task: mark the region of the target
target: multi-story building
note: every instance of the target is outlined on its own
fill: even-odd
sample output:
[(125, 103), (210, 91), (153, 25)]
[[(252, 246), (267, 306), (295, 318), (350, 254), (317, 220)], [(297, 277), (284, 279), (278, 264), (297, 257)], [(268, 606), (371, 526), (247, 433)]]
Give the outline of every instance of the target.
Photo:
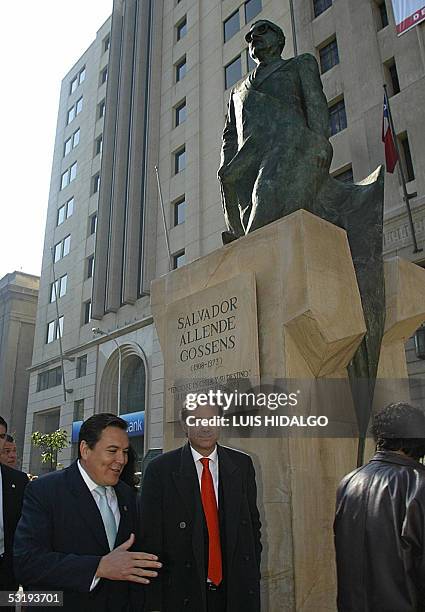
[[(384, 161), (381, 138), (383, 83), (387, 82), (410, 192), (418, 193), (411, 201), (419, 246), (424, 243), (425, 161), (421, 143), (424, 90), (424, 33), (421, 25), (397, 39), (390, 1), (360, 0), (283, 0), (115, 0), (112, 17), (101, 27), (94, 42), (66, 76), (62, 84), (45, 241), (27, 423), (26, 465), (39, 469), (37, 454), (30, 449), (29, 436), (34, 429), (47, 430), (61, 426), (71, 430), (71, 424), (100, 410), (132, 415), (133, 440), (140, 454), (162, 445), (163, 361), (149, 306), (149, 287), (151, 279), (220, 247), (224, 223), (216, 174), (219, 163), (221, 136), (230, 88), (253, 67), (244, 37), (254, 20), (265, 17), (279, 24), (288, 35), (283, 57), (291, 57), (294, 52), (311, 52), (317, 57), (329, 106), (334, 158), (332, 173), (342, 180), (362, 180)], [(386, 219), (385, 252), (421, 262), (422, 253), (413, 254), (402, 190), (396, 173), (386, 176), (385, 211)], [(155, 166), (158, 170), (169, 242), (168, 250)], [(411, 369), (418, 375), (422, 370), (410, 344)], [(75, 452), (75, 445), (62, 453), (61, 462), (67, 464)], [(64, 359), (61, 363), (60, 335)]]
[(0, 278), (0, 414), (8, 424), (8, 430), (15, 438), (17, 446), (19, 461), (22, 456), (28, 399), (29, 379), (28, 369), (31, 364), (36, 317), (39, 282), (39, 277), (16, 271)]

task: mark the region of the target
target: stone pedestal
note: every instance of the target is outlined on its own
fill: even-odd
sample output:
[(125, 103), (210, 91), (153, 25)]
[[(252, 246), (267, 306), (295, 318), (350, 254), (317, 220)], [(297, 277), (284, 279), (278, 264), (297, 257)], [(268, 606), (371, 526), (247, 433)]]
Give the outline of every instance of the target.
[[(301, 210), (152, 282), (151, 303), (165, 362), (164, 451), (181, 445), (184, 440), (175, 438), (175, 400), (184, 396), (188, 382), (198, 378), (214, 378), (227, 381), (240, 376), (301, 379), (313, 381), (317, 378), (347, 378), (346, 367), (363, 338), (365, 327), (360, 298), (346, 235), (343, 230), (311, 214)], [(332, 528), (336, 488), (341, 477), (355, 467), (358, 440), (351, 438), (338, 439), (280, 437), (263, 439), (257, 438), (231, 439), (231, 445), (250, 453), (256, 466), (259, 505), (263, 524), (262, 598), (264, 612), (320, 611), (335, 610), (336, 587)], [(401, 344), (406, 333), (425, 318), (417, 309), (403, 310), (400, 301), (389, 301), (391, 327), (387, 342)], [(400, 283), (406, 282), (406, 290), (415, 292), (418, 285), (425, 287), (423, 276), (410, 284), (411, 264), (398, 262), (387, 267), (398, 280), (389, 285), (398, 295)], [(398, 377), (402, 370), (383, 352), (382, 368)], [(410, 324), (397, 326), (402, 317), (409, 318)]]

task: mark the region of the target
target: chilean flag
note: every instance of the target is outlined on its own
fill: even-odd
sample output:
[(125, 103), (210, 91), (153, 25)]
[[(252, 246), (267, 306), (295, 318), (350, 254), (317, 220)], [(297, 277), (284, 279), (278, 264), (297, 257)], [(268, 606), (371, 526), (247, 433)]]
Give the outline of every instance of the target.
[(385, 153), (386, 169), (388, 173), (393, 173), (398, 160), (398, 156), (394, 141), (389, 119), (388, 102), (386, 93), (384, 95), (383, 115), (382, 128), (382, 140), (384, 143), (385, 149)]

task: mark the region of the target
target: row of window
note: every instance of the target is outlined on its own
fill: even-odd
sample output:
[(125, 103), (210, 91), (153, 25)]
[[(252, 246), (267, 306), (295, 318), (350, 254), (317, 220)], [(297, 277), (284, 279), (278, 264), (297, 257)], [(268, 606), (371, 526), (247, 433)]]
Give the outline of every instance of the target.
[[(387, 9), (385, 0), (373, 0), (374, 10), (376, 15), (378, 30), (385, 28), (389, 23)], [(314, 17), (318, 17), (320, 15), (332, 6), (332, 0), (313, 0), (313, 11)]]
[(81, 85), (85, 79), (86, 73), (86, 69), (84, 65), (79, 71), (75, 77), (70, 81), (70, 85), (69, 94), (72, 94), (77, 89), (79, 85)]
[[(64, 317), (62, 314), (60, 317), (50, 321), (47, 323), (46, 332), (46, 336), (45, 343), (49, 344), (63, 337), (64, 321)], [(82, 323), (83, 325), (88, 324), (91, 320), (91, 299), (83, 303)]]
[(79, 128), (65, 141), (64, 146), (64, 153), (63, 155), (64, 157), (70, 153), (72, 149), (73, 149), (79, 144), (80, 140), (80, 128)]
[[(58, 366), (37, 374), (37, 392), (52, 388), (62, 384), (62, 366)], [(80, 378), (86, 376), (87, 372), (87, 354), (79, 356), (76, 361), (76, 369), (75, 378)], [(76, 420), (83, 420), (81, 419), (73, 419)], [(77, 401), (83, 401), (82, 399)]]
[(68, 110), (67, 114), (66, 125), (69, 125), (82, 110), (83, 106), (83, 97), (81, 96)]
[[(232, 38), (241, 28), (240, 19), (240, 10), (239, 8), (223, 22), (223, 30), (224, 42), (226, 42)], [(262, 11), (262, 0), (246, 0), (243, 4), (244, 11), (243, 12), (245, 21), (244, 26)]]
[(74, 162), (73, 164), (62, 173), (60, 190), (62, 190), (66, 187), (76, 178), (77, 172), (77, 162)]
[(58, 339), (63, 337), (63, 330), (64, 318), (65, 317), (61, 316), (47, 323), (46, 338), (46, 345)]

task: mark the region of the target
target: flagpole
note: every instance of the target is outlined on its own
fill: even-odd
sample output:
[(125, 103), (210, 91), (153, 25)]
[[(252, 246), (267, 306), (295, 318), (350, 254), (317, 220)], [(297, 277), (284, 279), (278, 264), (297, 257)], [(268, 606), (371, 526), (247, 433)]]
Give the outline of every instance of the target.
[(414, 253), (421, 252), (423, 249), (418, 248), (412, 214), (409, 200), (416, 196), (416, 194), (409, 194), (407, 190), (406, 180), (403, 167), (401, 162), (401, 158), (398, 140), (395, 130), (387, 91), (387, 85), (384, 83), (385, 101), (387, 106), (389, 123), (398, 158), (399, 168), (398, 168), (401, 179), (403, 191), (403, 198), (405, 202), (407, 210), (410, 228), (414, 247)]

